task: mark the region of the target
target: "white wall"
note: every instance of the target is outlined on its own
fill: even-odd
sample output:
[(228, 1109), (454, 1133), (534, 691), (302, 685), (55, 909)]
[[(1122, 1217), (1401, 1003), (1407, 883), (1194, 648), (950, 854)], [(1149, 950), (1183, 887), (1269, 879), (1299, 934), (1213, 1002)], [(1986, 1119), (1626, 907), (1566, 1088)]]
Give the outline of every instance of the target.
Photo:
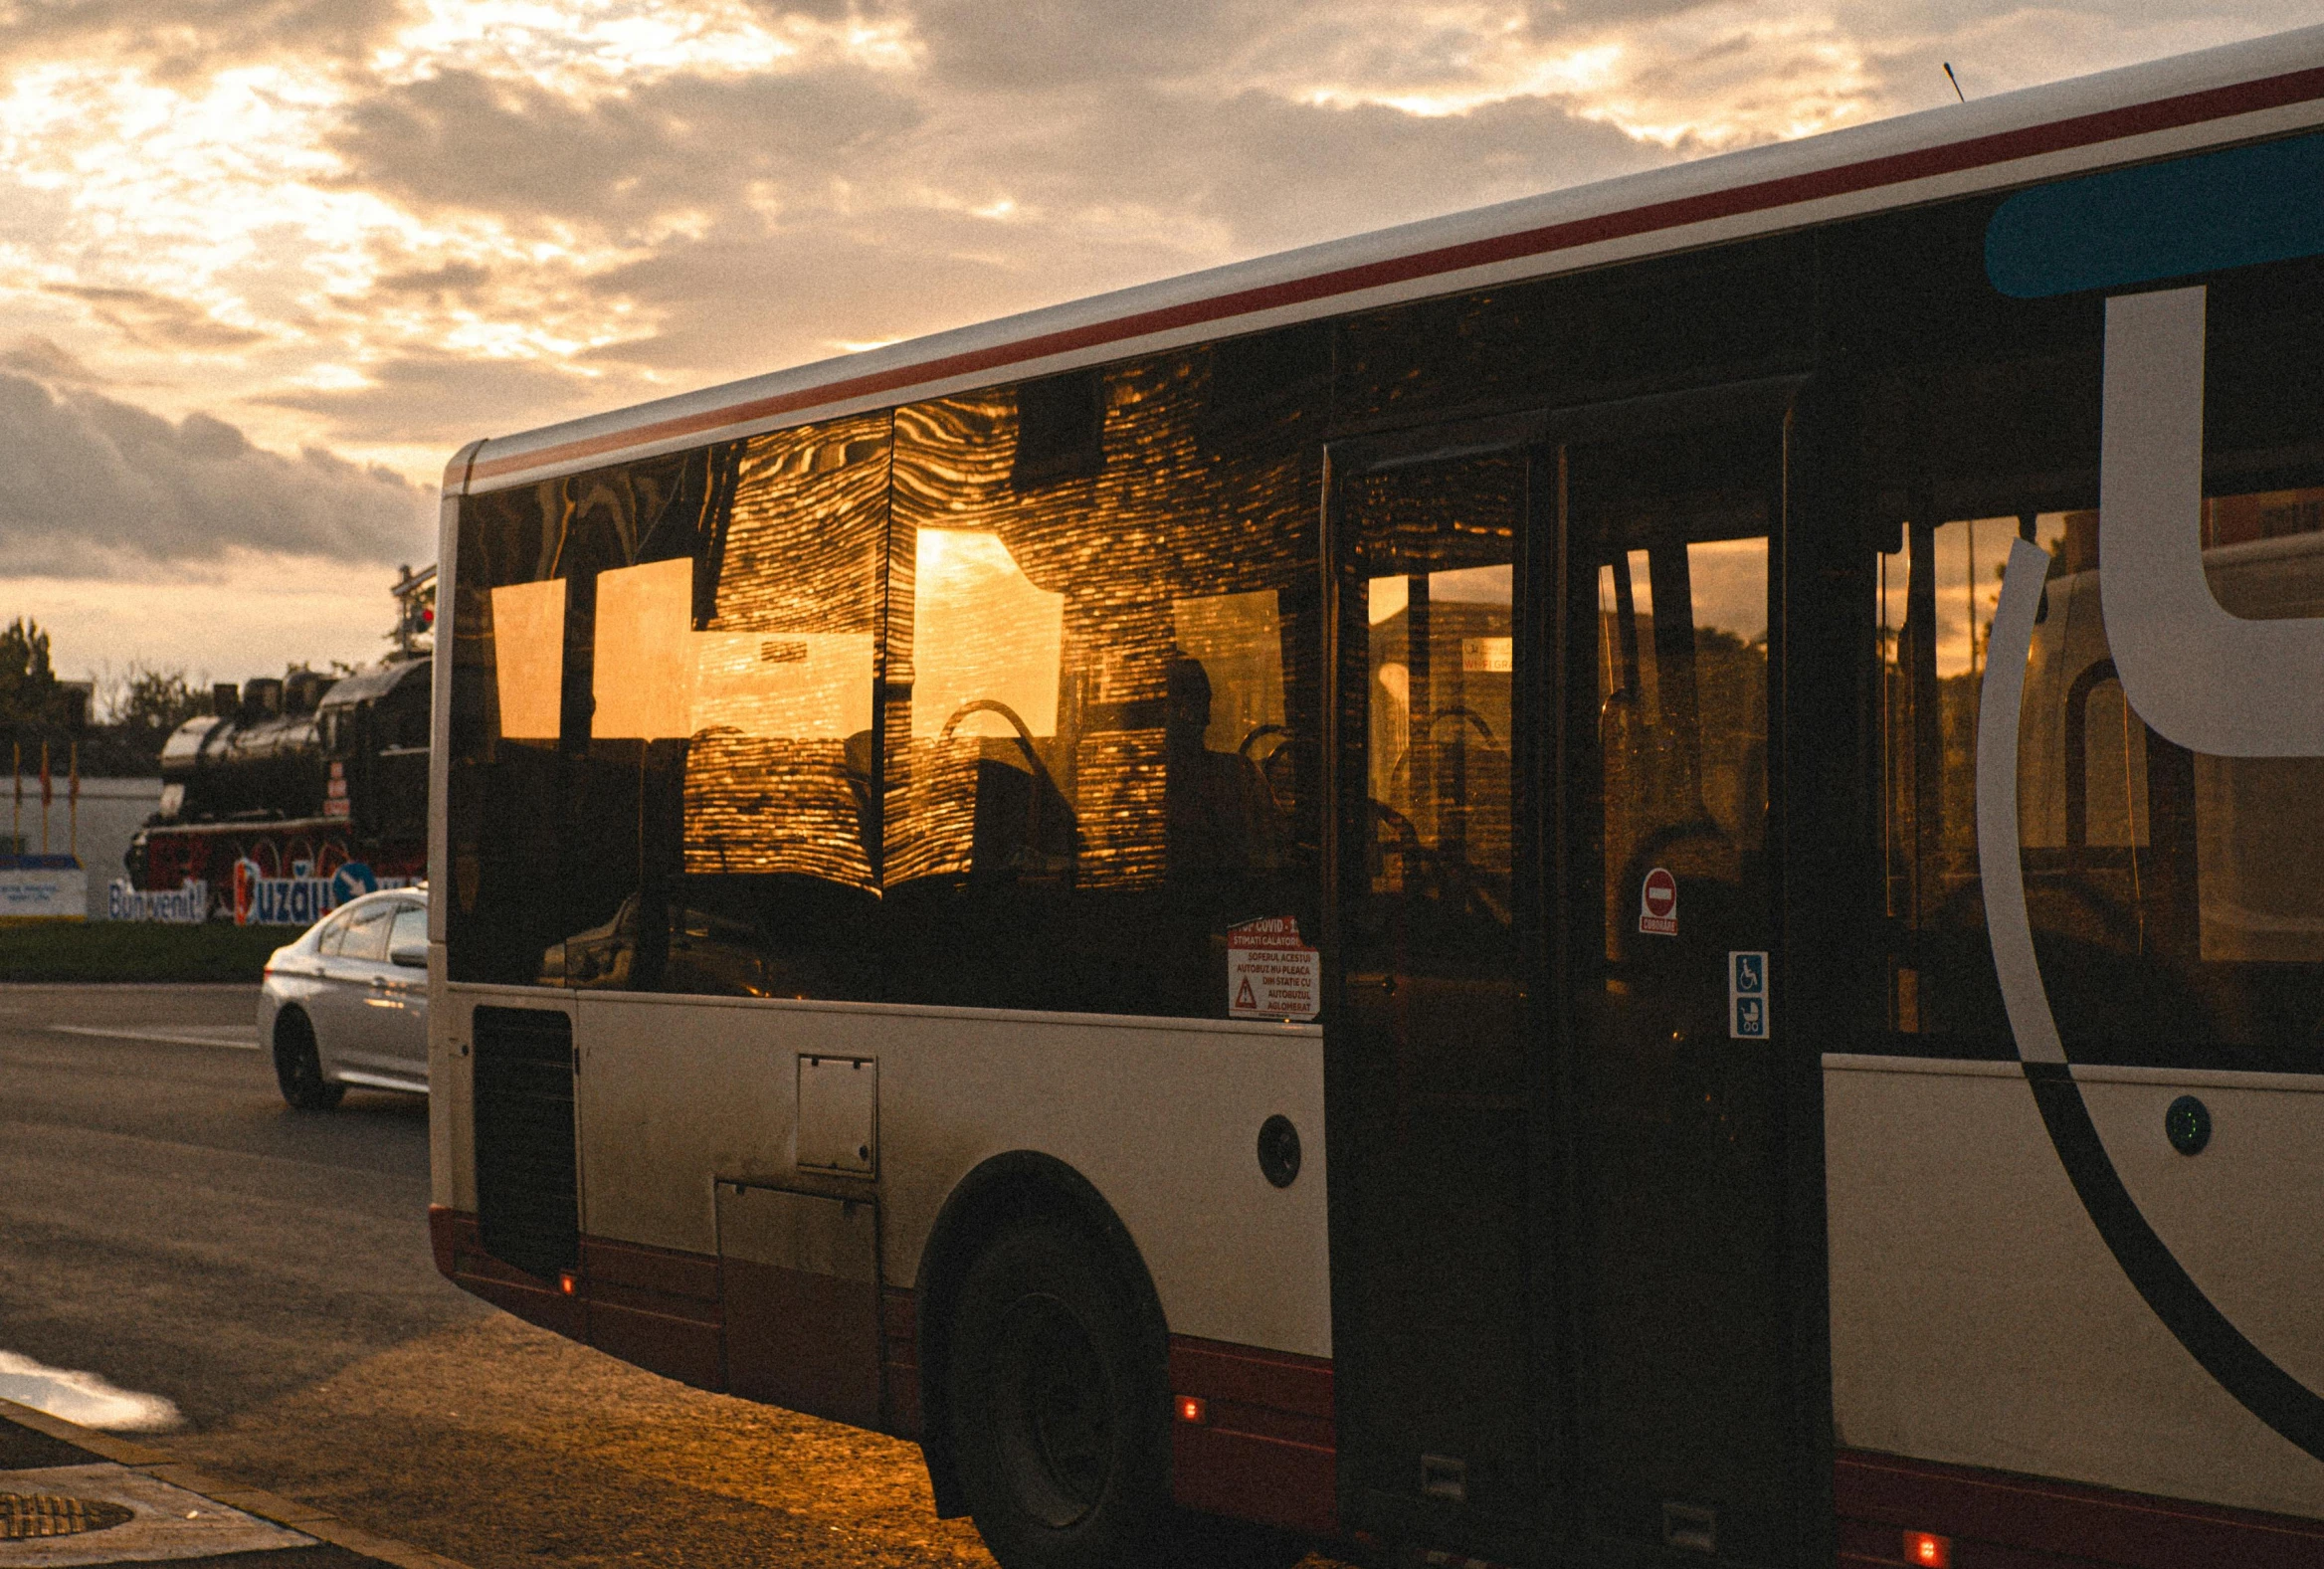
[[(87, 878), (90, 918), (102, 918), (109, 883), (126, 875), (122, 859), (135, 832), (156, 809), (162, 785), (159, 778), (85, 778), (81, 781), (78, 817), (77, 852)], [(23, 807), (19, 818), (13, 786), (0, 787), (0, 849), (8, 832), (20, 833), (30, 854), (42, 852), (42, 813), (37, 772), (22, 775)], [(54, 798), (47, 812), (47, 850), (56, 855), (76, 850), (68, 780), (60, 773), (52, 776)]]

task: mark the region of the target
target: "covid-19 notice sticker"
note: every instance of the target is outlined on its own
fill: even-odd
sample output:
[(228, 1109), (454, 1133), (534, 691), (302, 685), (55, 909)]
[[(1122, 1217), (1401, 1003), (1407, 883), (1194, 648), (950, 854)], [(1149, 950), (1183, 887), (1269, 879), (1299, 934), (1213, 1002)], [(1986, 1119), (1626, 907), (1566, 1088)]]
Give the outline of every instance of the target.
[(1673, 875), (1665, 869), (1656, 866), (1646, 875), (1642, 887), (1639, 929), (1642, 933), (1675, 936), (1678, 930), (1677, 911), (1677, 885)]
[(1253, 919), (1228, 928), (1227, 980), (1230, 1017), (1309, 1021), (1319, 1016), (1320, 962), (1319, 951), (1303, 942), (1294, 917), (1285, 915)]

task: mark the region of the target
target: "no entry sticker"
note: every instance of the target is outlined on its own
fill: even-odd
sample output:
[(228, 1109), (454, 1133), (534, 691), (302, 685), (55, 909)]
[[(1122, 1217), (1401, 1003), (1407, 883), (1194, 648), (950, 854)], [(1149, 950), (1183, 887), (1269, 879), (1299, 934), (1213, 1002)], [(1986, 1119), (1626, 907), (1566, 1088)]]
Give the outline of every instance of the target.
[(1677, 932), (1677, 884), (1671, 872), (1657, 866), (1646, 874), (1642, 887), (1639, 929), (1642, 933), (1675, 936)]

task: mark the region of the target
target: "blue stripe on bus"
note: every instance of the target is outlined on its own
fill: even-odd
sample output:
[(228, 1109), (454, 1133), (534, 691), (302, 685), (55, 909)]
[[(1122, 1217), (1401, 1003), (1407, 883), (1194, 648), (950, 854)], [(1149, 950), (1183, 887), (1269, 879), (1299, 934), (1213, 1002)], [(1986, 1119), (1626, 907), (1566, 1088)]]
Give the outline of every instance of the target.
[(2004, 201), (1987, 226), (1986, 261), (1989, 279), (2004, 295), (2034, 298), (2324, 254), (2324, 134), (2306, 136), (2091, 176), (2019, 192)]

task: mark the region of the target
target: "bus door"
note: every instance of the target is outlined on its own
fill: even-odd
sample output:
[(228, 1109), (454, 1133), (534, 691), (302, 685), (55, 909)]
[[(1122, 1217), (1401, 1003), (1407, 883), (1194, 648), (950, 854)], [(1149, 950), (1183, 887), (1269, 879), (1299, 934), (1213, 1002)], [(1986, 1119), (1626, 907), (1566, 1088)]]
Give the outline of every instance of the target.
[(1827, 1537), (1815, 1423), (1829, 1433), (1828, 1376), (1799, 1304), (1822, 1302), (1820, 1235), (1801, 1250), (1799, 1205), (1786, 1195), (1805, 1139), (1820, 1151), (1821, 1126), (1802, 1127), (1801, 1076), (1782, 1054), (1808, 1035), (1787, 1012), (1776, 938), (1778, 835), (1770, 833), (1772, 649), (1782, 648), (1773, 546), (1783, 538), (1787, 387), (1764, 387), (1751, 400), (1695, 399), (1562, 417), (1555, 452), (1562, 541), (1562, 714), (1550, 827), (1558, 1007), (1555, 1081), (1546, 1109), (1562, 1174), (1557, 1223), (1571, 1544), (1584, 1562), (1711, 1562), (1761, 1566), (1810, 1563)]
[(1329, 493), (1335, 648), (1333, 910), (1339, 999), (1327, 1036), (1335, 1379), (1342, 1525), (1382, 1538), (1505, 1562), (1521, 1561), (1551, 1506), (1535, 1327), (1541, 1313), (1529, 1241), (1529, 1071), (1541, 1030), (1534, 1006), (1528, 780), (1536, 717), (1521, 694), (1539, 689), (1522, 627), (1536, 542), (1555, 516), (1536, 418), (1333, 445)]
[(1830, 1404), (1823, 1326), (1820, 1066), (1782, 992), (1772, 806), (1779, 548), (1803, 478), (1786, 472), (1791, 383), (1335, 443), (1327, 491), (1335, 650), (1332, 944), (1338, 986), (1325, 1049), (1341, 1523), (1401, 1548), (1504, 1563), (1804, 1565), (1830, 1559)]

